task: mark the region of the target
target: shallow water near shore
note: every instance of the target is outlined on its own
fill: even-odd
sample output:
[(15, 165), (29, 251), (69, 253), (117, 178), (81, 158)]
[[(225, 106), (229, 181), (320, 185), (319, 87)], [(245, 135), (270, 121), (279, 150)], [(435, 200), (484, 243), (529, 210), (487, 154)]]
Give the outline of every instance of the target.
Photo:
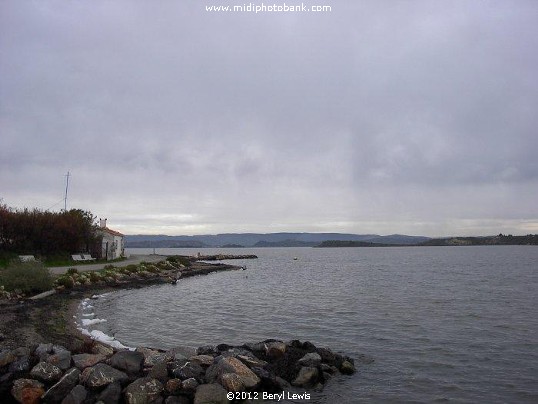
[[(91, 302), (94, 311), (85, 314), (92, 329), (114, 337), (126, 346), (146, 346), (164, 348), (224, 343), (239, 344), (272, 338), (306, 340), (356, 358), (363, 354), (376, 360), (370, 364), (357, 363), (358, 372), (351, 376), (339, 376), (331, 380), (322, 392), (312, 393), (310, 403), (406, 402), (454, 401), (459, 402), (538, 402), (538, 294), (538, 248), (530, 246), (343, 248), (325, 249), (299, 248), (235, 249), (156, 249), (159, 254), (192, 255), (199, 251), (203, 253), (257, 254), (259, 259), (228, 262), (247, 266), (247, 270), (223, 272), (181, 280), (177, 285), (160, 285), (109, 293)], [(131, 249), (134, 254), (152, 253), (145, 249)]]

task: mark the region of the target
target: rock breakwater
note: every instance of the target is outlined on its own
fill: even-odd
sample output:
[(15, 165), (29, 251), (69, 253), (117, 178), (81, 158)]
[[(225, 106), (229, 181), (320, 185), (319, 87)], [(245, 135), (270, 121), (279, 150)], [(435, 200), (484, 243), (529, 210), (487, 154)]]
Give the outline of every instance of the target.
[(21, 348), (0, 351), (0, 401), (4, 403), (14, 402), (27, 403), (95, 403), (168, 403), (199, 404), (241, 402), (285, 395), (291, 397), (306, 396), (311, 388), (320, 389), (333, 375), (354, 373), (355, 368), (353, 359), (316, 346), (310, 342), (269, 340), (235, 346), (223, 344), (215, 346), (204, 346), (197, 349), (179, 348), (166, 351), (141, 347), (131, 350), (117, 350), (88, 339), (80, 352), (72, 352), (61, 346), (52, 344), (40, 344), (33, 349)]

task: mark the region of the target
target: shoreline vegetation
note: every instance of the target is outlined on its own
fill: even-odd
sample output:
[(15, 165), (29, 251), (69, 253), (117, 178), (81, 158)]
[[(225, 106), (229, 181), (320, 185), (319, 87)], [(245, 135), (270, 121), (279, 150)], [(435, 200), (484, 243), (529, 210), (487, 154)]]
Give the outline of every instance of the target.
[[(48, 402), (89, 403), (100, 401), (107, 403), (228, 403), (267, 398), (278, 399), (285, 392), (286, 399), (303, 399), (311, 397), (308, 389), (320, 390), (329, 379), (339, 374), (349, 375), (355, 372), (354, 360), (325, 348), (320, 348), (309, 342), (269, 340), (246, 343), (240, 346), (220, 345), (200, 347), (196, 349), (183, 347), (166, 351), (148, 347), (138, 347), (134, 349), (116, 349), (81, 333), (72, 320), (82, 299), (96, 298), (98, 294), (125, 288), (139, 288), (155, 284), (174, 283), (183, 278), (227, 270), (238, 270), (246, 268), (227, 264), (200, 262), (191, 257), (173, 256), (158, 262), (116, 267), (108, 265), (101, 271), (87, 271), (69, 270), (55, 279), (55, 293), (36, 299), (15, 295), (0, 300), (0, 402), (5, 403), (17, 402), (30, 403)], [(371, 361), (362, 357), (363, 364)], [(209, 260), (206, 255), (198, 259)], [(224, 259), (213, 255), (213, 259)], [(225, 259), (235, 258), (227, 255)]]

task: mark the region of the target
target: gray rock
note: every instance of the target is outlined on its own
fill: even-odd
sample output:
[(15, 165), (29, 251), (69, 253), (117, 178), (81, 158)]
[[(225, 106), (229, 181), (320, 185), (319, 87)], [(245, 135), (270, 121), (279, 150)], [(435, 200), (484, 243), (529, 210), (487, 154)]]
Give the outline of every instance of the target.
[(182, 382), (182, 390), (185, 392), (190, 393), (194, 393), (196, 390), (199, 384), (197, 380), (194, 378), (190, 378), (185, 380)]
[(314, 367), (302, 367), (299, 372), (299, 373), (295, 379), (292, 383), (293, 386), (301, 387), (305, 387), (314, 385), (318, 379), (319, 373), (318, 369)]
[(27, 356), (31, 356), (31, 351), (29, 348), (25, 347), (20, 347), (18, 348), (17, 348), (10, 352), (16, 356), (19, 357)]
[(169, 361), (173, 359), (173, 355), (169, 353), (159, 351), (147, 348), (142, 347), (138, 347), (135, 351), (142, 353), (144, 357), (143, 366), (146, 367), (154, 367), (157, 363), (161, 363)]
[(114, 350), (110, 347), (102, 344), (100, 343), (96, 343), (92, 346), (91, 350), (91, 354), (100, 354), (105, 356), (108, 357), (112, 356), (114, 354)]
[(98, 388), (103, 387), (115, 382), (124, 383), (128, 380), (128, 376), (125, 373), (113, 368), (110, 366), (103, 363), (100, 363), (92, 367), (87, 368), (82, 372), (81, 379), (82, 383), (86, 386), (92, 388)]
[(98, 399), (100, 401), (107, 404), (110, 403), (110, 404), (119, 402), (121, 395), (122, 390), (121, 386), (119, 382), (115, 382), (110, 384), (99, 394)]
[(61, 404), (82, 404), (86, 398), (88, 393), (86, 389), (81, 385), (78, 385), (74, 387), (62, 401)]
[(222, 376), (227, 373), (234, 373), (238, 375), (247, 389), (252, 389), (260, 383), (260, 378), (250, 369), (238, 359), (234, 357), (218, 357), (214, 364), (209, 367), (206, 372), (206, 379), (210, 384), (220, 380)]
[(241, 377), (235, 373), (224, 373), (220, 378), (220, 383), (227, 391), (232, 392), (236, 392), (245, 391), (246, 387)]
[(34, 353), (37, 357), (38, 356), (41, 361), (45, 361), (48, 357), (49, 355), (53, 353), (53, 344), (49, 343), (45, 344), (39, 344), (35, 350)]
[(340, 367), (340, 371), (342, 374), (346, 374), (349, 375), (355, 373), (355, 368), (352, 362), (348, 361), (349, 360), (344, 360), (341, 365)]
[(74, 366), (81, 370), (86, 369), (84, 368), (94, 366), (97, 364), (106, 361), (106, 356), (99, 354), (78, 354), (72, 356)]
[(164, 402), (166, 404), (191, 404), (191, 402), (189, 398), (182, 396), (170, 396), (166, 398)]
[(10, 351), (9, 350), (5, 350), (1, 352), (0, 353), (0, 368), (8, 365), (17, 360), (17, 356)]
[(267, 357), (273, 359), (277, 359), (283, 356), (284, 356), (287, 346), (284, 342), (277, 341), (273, 341), (273, 342), (266, 343), (266, 347), (265, 349)]
[(227, 391), (219, 384), (203, 384), (198, 386), (195, 396), (194, 400), (194, 404), (229, 404), (230, 401), (227, 398)]
[(130, 374), (138, 374), (141, 370), (144, 359), (144, 355), (140, 352), (126, 350), (118, 352), (110, 358), (109, 362), (112, 367), (119, 369), (126, 372)]
[(206, 345), (198, 348), (197, 347), (196, 354), (197, 355), (209, 355), (216, 354), (217, 352), (216, 347), (211, 345)]
[(59, 402), (77, 385), (79, 381), (80, 372), (77, 368), (72, 368), (66, 372), (63, 377), (46, 392), (42, 398), (44, 402)]
[(171, 358), (176, 359), (186, 359), (192, 356), (197, 354), (197, 350), (189, 347), (176, 347), (171, 349), (166, 352)]
[(182, 381), (179, 379), (175, 378), (167, 381), (165, 385), (165, 389), (168, 394), (173, 395), (178, 395), (181, 393), (182, 389)]
[(213, 364), (214, 360), (214, 357), (210, 355), (194, 355), (189, 358), (189, 362), (190, 361), (197, 363), (202, 366), (207, 367), (208, 367)]
[(53, 345), (52, 354), (45, 360), (49, 363), (54, 365), (63, 370), (68, 370), (71, 366), (71, 352), (61, 346), (57, 345)]
[(318, 366), (321, 362), (322, 358), (319, 354), (315, 352), (310, 352), (312, 353), (308, 353), (301, 358), (298, 362), (301, 366), (314, 367)]
[(162, 393), (164, 389), (163, 385), (158, 380), (145, 377), (147, 378), (140, 378), (127, 386), (124, 391), (124, 399), (127, 404), (144, 404), (156, 402), (160, 397), (162, 401), (161, 393)]
[(62, 376), (62, 370), (58, 367), (47, 362), (42, 361), (35, 365), (30, 372), (31, 377), (39, 380), (43, 382), (48, 383), (56, 382), (60, 380)]
[(199, 379), (204, 375), (204, 370), (198, 363), (192, 362), (187, 362), (182, 366), (175, 368), (172, 372), (174, 376), (182, 380), (187, 380), (185, 379), (194, 378)]
[(8, 370), (13, 373), (16, 374), (24, 373), (28, 372), (31, 368), (30, 358), (27, 356), (23, 356), (15, 361), (10, 363)]
[(18, 379), (14, 381), (11, 391), (12, 396), (20, 403), (38, 403), (41, 397), (45, 392), (44, 385), (40, 382), (36, 380), (30, 379)]
[(246, 365), (250, 368), (255, 367), (259, 367), (263, 368), (264, 367), (268, 364), (267, 362), (257, 358), (253, 356), (242, 355), (238, 355), (237, 358)]
[(157, 379), (162, 383), (167, 383), (165, 382), (169, 379), (168, 375), (167, 364), (168, 363), (162, 362), (155, 364), (151, 369), (148, 374), (148, 377)]

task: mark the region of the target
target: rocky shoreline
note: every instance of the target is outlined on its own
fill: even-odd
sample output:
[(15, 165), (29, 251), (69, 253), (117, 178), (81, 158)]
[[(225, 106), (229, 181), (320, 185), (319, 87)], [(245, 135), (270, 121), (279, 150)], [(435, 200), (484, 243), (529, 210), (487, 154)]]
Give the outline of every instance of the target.
[(221, 270), (241, 269), (232, 265), (197, 263), (191, 267), (183, 269), (174, 275), (160, 272), (154, 276), (140, 275), (128, 280), (110, 278), (101, 285), (76, 285), (70, 290), (36, 301), (2, 303), (2, 326), (0, 330), (0, 403), (30, 403), (49, 402), (76, 403), (172, 403), (191, 404), (243, 402), (255, 402), (259, 400), (301, 400), (310, 398), (309, 388), (319, 389), (332, 377), (339, 374), (351, 374), (356, 372), (353, 359), (316, 346), (309, 342), (268, 340), (235, 346), (226, 345), (204, 346), (197, 349), (179, 348), (166, 351), (144, 347), (128, 350), (115, 349), (80, 334), (72, 324), (73, 309), (90, 292), (97, 293), (119, 287), (138, 287)]

